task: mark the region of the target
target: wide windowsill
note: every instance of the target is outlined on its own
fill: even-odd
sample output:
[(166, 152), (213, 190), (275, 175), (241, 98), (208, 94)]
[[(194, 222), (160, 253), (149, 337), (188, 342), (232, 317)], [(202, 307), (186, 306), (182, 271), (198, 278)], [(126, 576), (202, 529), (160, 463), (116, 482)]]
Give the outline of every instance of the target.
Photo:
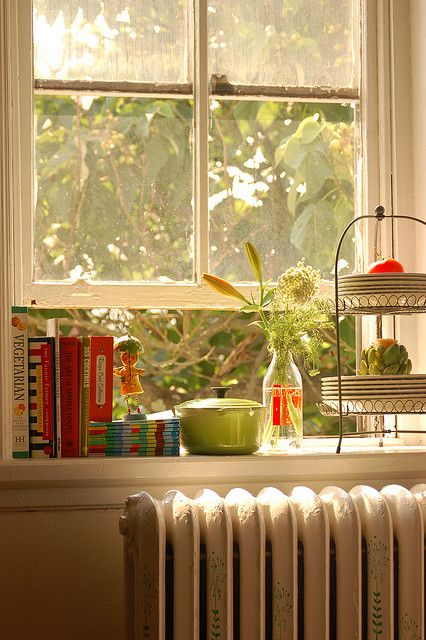
[(409, 487), (426, 481), (426, 446), (406, 446), (395, 440), (386, 440), (383, 447), (378, 447), (378, 440), (346, 439), (341, 454), (335, 454), (335, 441), (306, 441), (302, 450), (294, 452), (276, 452), (246, 456), (184, 456), (173, 458), (137, 458), (38, 460), (17, 460), (0, 462), (0, 511), (19, 510), (54, 509), (121, 508), (127, 495), (144, 490), (158, 497), (171, 489), (181, 489), (193, 496), (204, 487), (211, 487), (223, 495), (233, 486), (241, 486), (252, 491), (271, 485), (287, 490), (297, 485), (307, 485), (317, 490), (331, 483), (348, 489), (358, 484), (369, 484), (378, 488), (395, 483)]

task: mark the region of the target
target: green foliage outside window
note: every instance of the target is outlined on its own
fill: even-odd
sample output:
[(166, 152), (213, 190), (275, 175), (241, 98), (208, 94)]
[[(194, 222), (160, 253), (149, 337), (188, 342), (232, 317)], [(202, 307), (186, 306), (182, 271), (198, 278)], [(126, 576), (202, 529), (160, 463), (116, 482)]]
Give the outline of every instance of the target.
[[(80, 277), (102, 280), (192, 281), (193, 275), (192, 104), (190, 100), (118, 97), (58, 96), (37, 95), (35, 100), (37, 129), (36, 151), (37, 195), (35, 234), (36, 278), (57, 280)], [(250, 280), (244, 256), (244, 240), (254, 241), (262, 255), (266, 278), (275, 278), (302, 256), (330, 279), (338, 235), (354, 213), (354, 110), (352, 105), (314, 103), (224, 100), (211, 102), (210, 153), (210, 271), (233, 281)], [(69, 319), (63, 319), (63, 332), (123, 334), (130, 329), (144, 344), (145, 403), (149, 412), (170, 408), (188, 398), (210, 395), (210, 387), (220, 383), (234, 386), (233, 395), (261, 400), (261, 384), (269, 359), (265, 343), (256, 327), (247, 328), (247, 318), (231, 312), (205, 311), (122, 311), (113, 310), (71, 311)], [(335, 433), (336, 421), (320, 417), (315, 404), (319, 399), (319, 382), (304, 375), (306, 433)], [(343, 320), (344, 364), (352, 374), (355, 368), (353, 320)], [(332, 375), (335, 370), (334, 335), (325, 332), (321, 360), (321, 375)], [(353, 265), (353, 244), (350, 239), (343, 251), (348, 264)], [(115, 410), (118, 418), (125, 410), (118, 403)], [(41, 318), (36, 323), (42, 332)]]

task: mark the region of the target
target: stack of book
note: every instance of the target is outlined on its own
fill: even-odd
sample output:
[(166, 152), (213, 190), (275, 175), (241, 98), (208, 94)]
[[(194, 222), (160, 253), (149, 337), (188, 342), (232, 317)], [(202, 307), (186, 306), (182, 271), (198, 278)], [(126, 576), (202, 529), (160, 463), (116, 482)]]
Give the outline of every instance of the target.
[(87, 456), (88, 425), (90, 421), (112, 420), (113, 400), (113, 370), (114, 336), (60, 336), (58, 320), (48, 321), (47, 336), (28, 337), (28, 311), (26, 307), (12, 307), (11, 322), (12, 414), (12, 454), (14, 458), (47, 458)]
[(138, 420), (101, 422), (93, 422), (89, 423), (88, 452), (89, 457), (121, 457), (156, 456), (179, 456), (180, 424), (178, 418), (148, 419), (142, 418)]

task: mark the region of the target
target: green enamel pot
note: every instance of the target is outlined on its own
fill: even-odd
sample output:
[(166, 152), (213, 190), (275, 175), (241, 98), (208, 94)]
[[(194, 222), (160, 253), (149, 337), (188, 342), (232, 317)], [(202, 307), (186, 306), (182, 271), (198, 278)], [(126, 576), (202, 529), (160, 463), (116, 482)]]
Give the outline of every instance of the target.
[(228, 398), (224, 397), (228, 387), (213, 388), (220, 397), (187, 401), (175, 407), (176, 416), (180, 417), (181, 431), (181, 443), (190, 454), (224, 455), (245, 455), (254, 453), (260, 448), (263, 424), (267, 407), (257, 402), (243, 399)]

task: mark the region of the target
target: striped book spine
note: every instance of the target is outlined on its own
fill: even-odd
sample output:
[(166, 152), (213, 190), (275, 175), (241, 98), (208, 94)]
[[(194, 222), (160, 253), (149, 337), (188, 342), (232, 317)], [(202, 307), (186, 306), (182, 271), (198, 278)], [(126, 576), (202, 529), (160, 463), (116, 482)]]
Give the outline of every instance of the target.
[(56, 456), (55, 435), (55, 391), (54, 338), (48, 337), (29, 337), (29, 378), (30, 440), (30, 456), (34, 458), (52, 458)]

